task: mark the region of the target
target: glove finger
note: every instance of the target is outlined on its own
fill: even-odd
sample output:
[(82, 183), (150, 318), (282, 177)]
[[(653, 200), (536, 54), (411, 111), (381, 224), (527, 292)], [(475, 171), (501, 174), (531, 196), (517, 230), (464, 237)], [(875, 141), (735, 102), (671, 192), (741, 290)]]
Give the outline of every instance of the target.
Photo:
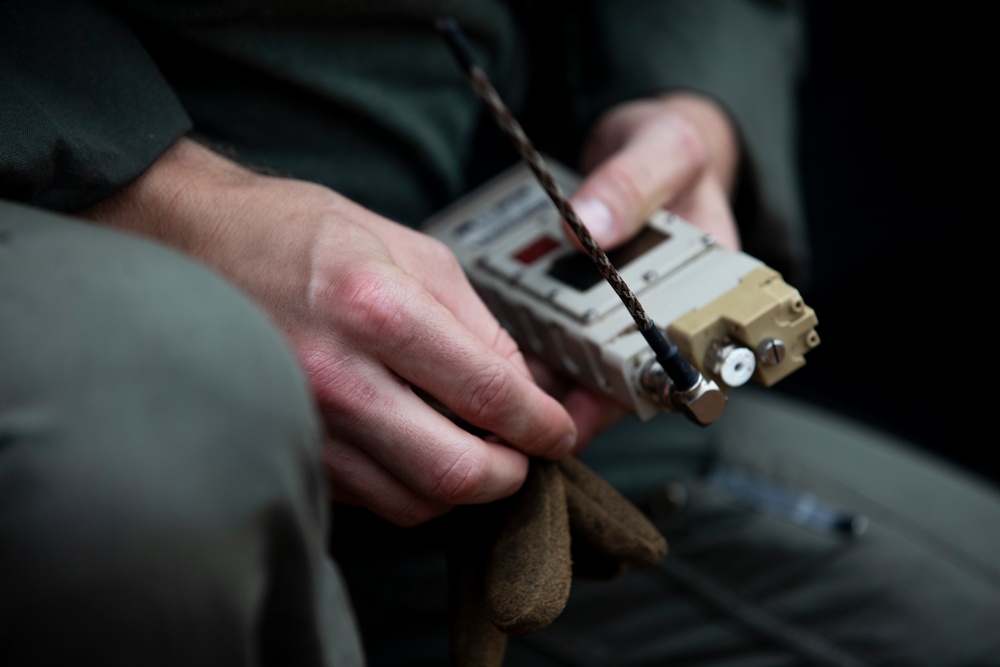
[(553, 462), (533, 458), (524, 486), (511, 498), (502, 529), (486, 567), (486, 607), (488, 615), (499, 629), (510, 635), (521, 635), (536, 632), (551, 623), (564, 609), (569, 592), (572, 575), (570, 553), (570, 529), (562, 474)]
[(449, 607), (450, 619), (449, 637), (452, 663), (453, 667), (502, 667), (508, 637), (494, 625), (486, 614), (484, 598), (484, 585), (485, 553), (483, 549), (455, 547), (450, 550), (448, 556), (448, 568), (450, 603)]
[(665, 539), (650, 521), (627, 499), (579, 460), (573, 457), (566, 457), (558, 461), (557, 465), (564, 475), (564, 483), (572, 533), (575, 539), (584, 540), (613, 559), (626, 563), (641, 564), (657, 564), (666, 555), (667, 547)]

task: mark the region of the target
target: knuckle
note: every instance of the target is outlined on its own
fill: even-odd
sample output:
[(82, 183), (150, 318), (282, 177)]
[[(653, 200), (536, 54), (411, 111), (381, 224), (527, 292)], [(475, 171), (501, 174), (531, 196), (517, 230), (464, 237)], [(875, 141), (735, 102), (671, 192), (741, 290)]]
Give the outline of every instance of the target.
[(517, 343), (508, 331), (504, 328), (498, 325), (496, 335), (493, 342), (492, 347), (498, 354), (511, 361), (520, 364), (524, 364), (524, 357)]
[(313, 361), (305, 370), (309, 385), (319, 407), (328, 421), (339, 423), (357, 420), (370, 413), (373, 405), (386, 400), (376, 385), (366, 380), (366, 374), (358, 367), (357, 360), (350, 354), (327, 354), (322, 361)]
[(606, 165), (601, 174), (605, 185), (612, 194), (613, 201), (618, 202), (622, 208), (631, 208), (642, 203), (644, 199), (643, 189), (640, 185), (635, 168), (626, 166), (613, 161)]
[(672, 127), (673, 132), (677, 140), (679, 157), (683, 159), (689, 167), (696, 170), (706, 168), (710, 161), (710, 151), (704, 136), (693, 121), (680, 114), (672, 114), (668, 120)]
[(514, 390), (512, 376), (498, 364), (492, 364), (472, 379), (460, 393), (459, 414), (467, 420), (481, 427), (490, 427), (503, 410), (512, 397)]
[(426, 255), (436, 270), (444, 272), (449, 275), (456, 274), (465, 275), (458, 260), (453, 251), (443, 242), (435, 238), (427, 236), (426, 239)]
[(456, 459), (441, 459), (431, 474), (428, 496), (435, 500), (450, 504), (459, 504), (477, 497), (484, 487), (489, 477), (489, 470), (484, 456), (473, 449), (466, 449), (460, 452)]
[(355, 270), (345, 278), (338, 305), (337, 316), (357, 340), (380, 340), (383, 336), (395, 335), (405, 330), (404, 323), (407, 304), (402, 281), (387, 271), (369, 268)]

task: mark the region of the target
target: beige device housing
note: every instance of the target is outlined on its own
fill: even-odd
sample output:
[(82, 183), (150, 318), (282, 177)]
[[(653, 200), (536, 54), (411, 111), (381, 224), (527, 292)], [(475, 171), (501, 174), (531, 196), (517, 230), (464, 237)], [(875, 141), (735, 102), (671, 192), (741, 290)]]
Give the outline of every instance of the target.
[[(655, 361), (653, 353), (620, 300), (583, 253), (576, 250), (564, 233), (558, 213), (527, 167), (519, 164), (428, 220), (423, 230), (446, 243), (455, 253), (470, 280), (493, 313), (525, 351), (609, 397), (644, 421), (672, 407), (644, 387), (643, 376)], [(819, 344), (816, 315), (778, 273), (749, 255), (725, 249), (708, 236), (677, 216), (661, 210), (651, 217), (645, 230), (624, 247), (607, 254), (656, 324), (702, 374), (727, 391), (749, 380), (769, 387), (805, 364), (804, 354)], [(549, 163), (565, 192), (573, 192), (580, 178), (561, 165)]]

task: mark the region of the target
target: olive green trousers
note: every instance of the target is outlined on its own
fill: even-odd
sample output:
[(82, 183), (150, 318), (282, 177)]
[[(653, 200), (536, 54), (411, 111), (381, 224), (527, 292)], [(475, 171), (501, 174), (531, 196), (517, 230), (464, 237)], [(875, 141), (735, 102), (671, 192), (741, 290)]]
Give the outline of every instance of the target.
[[(445, 543), (458, 538), (447, 516), (416, 529), (395, 529), (357, 510), (334, 508), (332, 530), (318, 461), (319, 427), (304, 380), (280, 335), (247, 299), (208, 270), (155, 244), (20, 206), (0, 203), (0, 665), (361, 665), (359, 635), (370, 665), (447, 665)], [(644, 508), (666, 535), (672, 551), (659, 567), (635, 568), (610, 581), (576, 580), (566, 612), (549, 629), (510, 643), (507, 665), (686, 665), (709, 666), (862, 665), (1000, 665), (1000, 495), (988, 484), (878, 432), (769, 391), (733, 391), (727, 415), (704, 431), (670, 415), (642, 424), (627, 420), (591, 446), (583, 458)], [(868, 528), (859, 536), (848, 530), (864, 517)], [(346, 592), (328, 550), (334, 553), (346, 581)]]
[[(583, 458), (643, 507), (666, 536), (671, 551), (660, 566), (635, 568), (610, 581), (575, 580), (565, 612), (545, 631), (509, 642), (506, 666), (670, 666), (727, 667), (821, 665), (845, 667), (864, 665), (945, 667), (1000, 665), (1000, 496), (992, 485), (873, 430), (770, 391), (745, 388), (732, 392), (726, 415), (704, 431), (673, 415), (642, 424), (625, 422), (592, 445)], [(341, 510), (338, 523), (345, 531), (379, 536), (365, 545), (355, 540), (336, 542), (371, 665), (447, 665), (445, 559), (436, 543), (450, 538), (447, 529), (425, 528), (426, 535), (371, 526), (370, 519)]]
[(35, 210), (0, 202), (0, 665), (222, 666), (227, 665), (357, 665), (362, 663), (353, 619), (335, 566), (325, 551), (329, 507), (318, 464), (319, 426), (305, 382), (281, 336), (247, 299), (208, 270), (153, 243)]

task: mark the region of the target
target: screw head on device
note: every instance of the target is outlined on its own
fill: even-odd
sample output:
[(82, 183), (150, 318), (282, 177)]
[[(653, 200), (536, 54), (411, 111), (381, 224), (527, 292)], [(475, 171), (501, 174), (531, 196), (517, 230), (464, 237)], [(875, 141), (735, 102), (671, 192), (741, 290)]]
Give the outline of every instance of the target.
[(781, 363), (787, 355), (787, 346), (782, 340), (775, 338), (771, 338), (762, 342), (757, 349), (758, 358), (764, 366), (775, 366)]

